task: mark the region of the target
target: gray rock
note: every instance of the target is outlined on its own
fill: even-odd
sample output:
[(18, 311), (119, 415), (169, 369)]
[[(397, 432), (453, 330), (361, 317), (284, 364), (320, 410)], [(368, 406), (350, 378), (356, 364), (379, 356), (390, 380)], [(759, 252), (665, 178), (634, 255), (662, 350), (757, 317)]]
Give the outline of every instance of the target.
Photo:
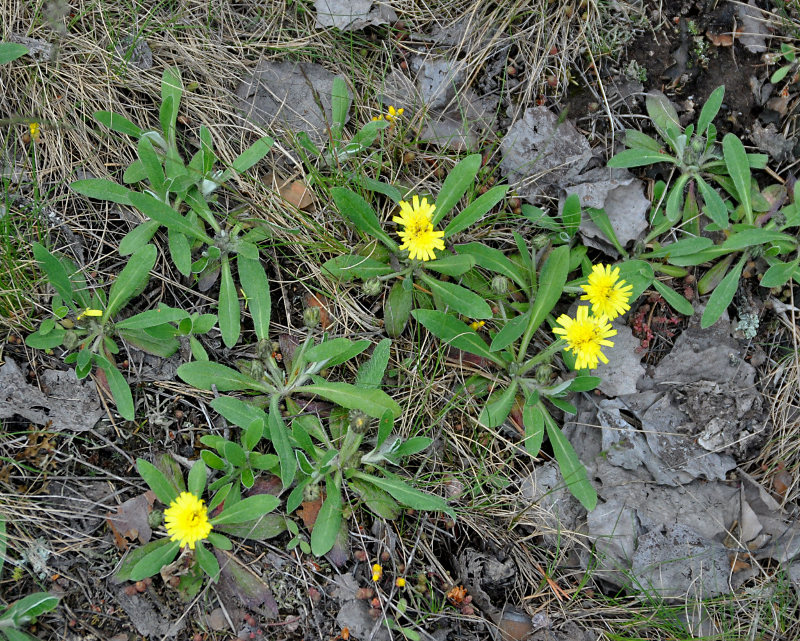
[(321, 28), (334, 27), (344, 31), (353, 31), (361, 29), (367, 26), (375, 26), (382, 25), (397, 21), (397, 15), (391, 7), (381, 2), (373, 2), (373, 0), (315, 0), (316, 18), (316, 26)]

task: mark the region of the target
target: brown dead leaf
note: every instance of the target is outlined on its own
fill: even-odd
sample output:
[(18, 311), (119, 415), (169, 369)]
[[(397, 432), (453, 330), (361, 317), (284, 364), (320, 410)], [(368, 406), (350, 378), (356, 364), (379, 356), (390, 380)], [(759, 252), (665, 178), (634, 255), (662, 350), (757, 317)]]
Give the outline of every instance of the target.
[(301, 507), (297, 511), (298, 516), (302, 519), (305, 526), (309, 531), (312, 531), (323, 502), (322, 497), (321, 496), (312, 501), (305, 501), (301, 503)]
[(290, 182), (285, 183), (278, 188), (279, 193), (282, 198), (297, 209), (303, 210), (311, 207), (315, 203), (315, 199), (313, 193), (306, 184), (299, 180), (295, 180)]
[(320, 325), (321, 329), (325, 330), (329, 327), (331, 320), (328, 308), (325, 302), (327, 298), (321, 294), (308, 293), (305, 297), (305, 303), (307, 307), (317, 307), (320, 311)]
[(752, 566), (737, 554), (729, 555), (732, 573), (736, 573), (750, 568)]
[(148, 520), (155, 498), (154, 492), (148, 491), (126, 501), (117, 507), (116, 513), (107, 512), (106, 521), (114, 537), (116, 545), (121, 551), (125, 551), (131, 542), (138, 540), (139, 543), (144, 544), (149, 543), (152, 533)]
[(732, 33), (727, 33), (715, 34), (709, 31), (705, 33), (712, 44), (717, 47), (728, 47), (733, 45), (734, 38)]

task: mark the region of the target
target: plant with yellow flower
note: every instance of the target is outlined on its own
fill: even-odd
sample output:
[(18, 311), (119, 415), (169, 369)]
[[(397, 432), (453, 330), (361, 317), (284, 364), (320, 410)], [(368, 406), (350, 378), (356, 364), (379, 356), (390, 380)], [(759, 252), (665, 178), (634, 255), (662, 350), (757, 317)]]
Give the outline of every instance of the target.
[[(406, 326), (411, 309), (436, 306), (480, 321), (491, 318), (492, 312), (484, 297), (466, 287), (458, 280), (477, 265), (479, 259), (467, 249), (463, 251), (457, 246), (454, 252), (447, 247), (455, 235), (466, 229), (488, 213), (504, 196), (508, 188), (505, 184), (494, 187), (470, 202), (446, 224), (441, 224), (474, 184), (482, 163), (481, 155), (473, 154), (460, 161), (450, 171), (435, 199), (425, 195), (404, 195), (393, 187), (387, 191), (393, 201), (390, 218), (401, 244), (385, 231), (373, 206), (361, 195), (347, 188), (337, 187), (330, 190), (337, 208), (359, 230), (374, 239), (355, 253), (335, 257), (323, 264), (323, 270), (335, 277), (345, 281), (357, 278), (364, 281), (363, 292), (369, 296), (378, 296), (391, 281), (391, 287), (384, 301), (383, 319), (386, 332), (393, 337), (399, 335)], [(391, 264), (390, 256), (397, 258), (397, 263)]]
[(222, 532), (234, 534), (245, 532), (249, 538), (257, 538), (255, 526), (262, 518), (277, 507), (280, 502), (274, 495), (262, 494), (241, 498), (237, 485), (228, 484), (219, 489), (207, 505), (202, 498), (205, 492), (208, 470), (200, 459), (192, 465), (185, 483), (180, 475), (168, 476), (157, 467), (143, 459), (137, 459), (137, 470), (160, 502), (167, 506), (162, 515), (167, 536), (147, 544), (131, 553), (122, 565), (117, 575), (117, 579), (136, 581), (152, 576), (171, 563), (182, 549), (189, 556), (188, 573), (181, 582), (189, 593), (198, 591), (203, 582), (199, 580), (205, 572), (214, 582), (219, 578), (220, 566), (214, 554), (208, 546), (222, 550), (232, 550), (232, 541)]

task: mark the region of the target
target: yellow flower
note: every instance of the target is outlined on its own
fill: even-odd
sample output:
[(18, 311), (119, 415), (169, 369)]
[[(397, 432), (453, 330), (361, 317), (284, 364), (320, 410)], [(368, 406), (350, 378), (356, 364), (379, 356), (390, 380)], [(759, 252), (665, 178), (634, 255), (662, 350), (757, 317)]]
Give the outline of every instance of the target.
[(581, 285), (585, 293), (580, 299), (590, 301), (594, 316), (606, 316), (610, 321), (624, 313), (631, 308), (627, 303), (631, 296), (632, 286), (619, 279), (619, 268), (601, 264), (592, 266), (592, 271), (588, 277), (588, 285)]
[(80, 321), (84, 316), (89, 317), (102, 317), (104, 311), (100, 310), (87, 308), (75, 319)]
[(485, 325), (485, 321), (474, 321), (468, 326), (475, 331), (477, 331)]
[(170, 505), (164, 512), (164, 519), (167, 532), (170, 536), (172, 541), (179, 541), (181, 547), (187, 546), (194, 551), (196, 542), (207, 538), (212, 529), (208, 516), (208, 511), (202, 500), (188, 492), (182, 492)]
[(391, 104), (388, 108), (388, 112), (372, 118), (373, 121), (385, 120), (390, 123), (394, 123), (399, 120), (400, 116), (404, 113), (404, 108), (395, 109)]
[(34, 142), (38, 142), (40, 138), (40, 127), (39, 123), (35, 122), (31, 122), (29, 125), (29, 129), (31, 138)]
[(595, 317), (588, 315), (588, 306), (579, 306), (575, 320), (563, 313), (556, 321), (562, 327), (554, 327), (553, 332), (567, 342), (566, 351), (572, 351), (576, 356), (575, 369), (595, 369), (598, 365), (598, 359), (604, 363), (608, 363), (608, 359), (603, 354), (601, 350), (603, 346), (613, 347), (613, 342), (606, 339), (617, 334), (616, 330), (611, 327), (605, 316)]
[(444, 231), (435, 231), (431, 222), (435, 205), (427, 203), (427, 198), (420, 199), (415, 194), (411, 204), (405, 201), (400, 201), (400, 216), (393, 217), (393, 222), (403, 226), (403, 230), (397, 232), (403, 243), (399, 249), (408, 249), (410, 260), (418, 259), (424, 261), (435, 259), (434, 249), (444, 250), (445, 246), (442, 239)]
[(396, 579), (395, 584), (398, 588), (402, 588), (406, 586), (406, 579), (404, 578), (400, 577)]
[(376, 563), (372, 567), (372, 580), (376, 582), (382, 578), (383, 574), (383, 569), (381, 565)]

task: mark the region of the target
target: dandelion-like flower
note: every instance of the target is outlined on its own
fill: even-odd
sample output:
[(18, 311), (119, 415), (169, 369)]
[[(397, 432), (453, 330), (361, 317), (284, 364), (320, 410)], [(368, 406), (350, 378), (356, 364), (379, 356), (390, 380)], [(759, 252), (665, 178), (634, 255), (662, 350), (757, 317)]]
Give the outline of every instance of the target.
[(612, 328), (605, 316), (595, 317), (588, 314), (589, 308), (585, 306), (579, 306), (575, 319), (563, 314), (556, 321), (560, 327), (554, 327), (553, 332), (567, 342), (566, 350), (573, 352), (576, 356), (575, 369), (595, 369), (598, 365), (598, 360), (608, 364), (608, 359), (601, 351), (603, 346), (613, 347), (613, 342), (606, 339), (617, 334), (616, 330)]
[(31, 139), (35, 142), (38, 142), (40, 138), (40, 124), (37, 122), (30, 122), (29, 125), (29, 130)]
[(393, 217), (392, 221), (405, 227), (397, 232), (403, 243), (399, 249), (409, 249), (409, 259), (427, 261), (436, 258), (434, 250), (444, 250), (445, 246), (442, 239), (444, 235), (444, 231), (435, 231), (431, 220), (436, 205), (427, 202), (427, 198), (420, 199), (415, 195), (412, 200), (412, 205), (405, 201), (400, 201), (400, 216)]
[(85, 317), (102, 317), (104, 311), (96, 309), (87, 308), (77, 316), (76, 320), (78, 321)]
[(376, 563), (372, 567), (372, 580), (375, 582), (380, 581), (383, 576), (383, 569), (381, 565)]
[(178, 541), (181, 547), (187, 546), (194, 551), (196, 542), (207, 538), (212, 529), (212, 525), (209, 521), (207, 509), (203, 501), (193, 494), (183, 491), (170, 505), (164, 512), (164, 520), (167, 531), (173, 541)]
[(372, 118), (373, 121), (384, 120), (384, 119), (390, 123), (394, 124), (400, 117), (404, 112), (404, 108), (396, 109), (393, 105), (389, 105), (387, 113), (377, 116)]
[(631, 306), (627, 304), (632, 292), (632, 286), (619, 278), (620, 271), (618, 267), (613, 268), (609, 265), (598, 264), (592, 266), (592, 271), (588, 277), (588, 285), (581, 285), (585, 293), (580, 300), (588, 300), (591, 304), (594, 316), (604, 316), (611, 320), (625, 313)]

